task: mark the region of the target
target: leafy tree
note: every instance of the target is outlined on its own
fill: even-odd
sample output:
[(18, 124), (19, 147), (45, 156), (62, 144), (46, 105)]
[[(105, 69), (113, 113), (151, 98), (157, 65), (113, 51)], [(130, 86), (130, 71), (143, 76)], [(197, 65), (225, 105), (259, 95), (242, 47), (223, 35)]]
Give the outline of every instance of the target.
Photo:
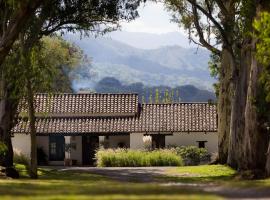
[(158, 88), (156, 88), (155, 93), (155, 103), (158, 104), (159, 102), (160, 97), (159, 96), (159, 92)]
[(263, 11), (269, 10), (269, 2), (265, 0), (258, 1), (254, 0), (243, 1), (207, 0), (165, 0), (166, 7), (172, 12), (174, 21), (182, 25), (188, 31), (190, 40), (201, 46), (205, 47), (212, 52), (213, 56), (220, 60), (220, 65), (212, 69), (217, 70), (220, 82), (218, 86), (219, 90), (218, 101), (218, 115), (219, 155), (219, 163), (226, 163), (235, 168), (242, 170), (252, 170), (255, 174), (257, 169), (264, 169), (266, 147), (265, 142), (267, 139), (265, 132), (260, 128), (262, 124), (253, 100), (258, 100), (259, 91), (257, 86), (261, 71), (254, 53), (256, 50), (256, 39), (253, 35), (254, 30), (253, 25), (253, 21)]
[[(259, 18), (254, 21), (255, 36), (258, 40), (256, 47), (256, 55), (258, 60), (262, 65), (262, 72), (259, 79), (260, 81), (260, 85), (262, 88), (262, 92), (260, 92), (260, 101), (256, 104), (260, 104), (258, 106), (258, 112), (260, 113), (261, 119), (264, 123), (264, 128), (268, 130), (270, 129), (270, 63), (270, 27), (270, 13), (266, 12), (262, 12), (259, 17)], [(269, 177), (270, 173), (270, 141), (268, 145), (267, 155), (266, 168), (266, 172)]]
[(170, 95), (169, 94), (169, 90), (167, 89), (166, 88), (164, 92), (163, 103), (171, 103)]
[(151, 88), (150, 91), (148, 103), (152, 104), (153, 103), (153, 99), (152, 90)]
[(260, 19), (254, 21), (254, 27), (256, 31), (256, 37), (257, 37), (259, 41), (256, 46), (256, 54), (258, 59), (263, 65), (263, 72), (261, 75), (260, 79), (264, 87), (266, 94), (267, 92), (266, 99), (269, 103), (270, 101), (270, 51), (270, 39), (269, 41), (270, 35), (270, 15), (268, 12), (264, 12), (260, 15)]
[[(30, 125), (31, 147), (31, 152), (30, 175), (33, 178), (37, 178), (37, 146), (36, 142), (35, 115), (34, 95), (36, 92), (43, 91), (61, 91), (61, 88), (55, 88), (54, 80), (58, 79), (63, 66), (67, 69), (72, 68), (78, 65), (82, 58), (82, 51), (73, 45), (69, 44), (59, 37), (43, 37), (39, 44), (35, 45), (31, 50), (30, 54), (27, 54), (22, 57), (25, 68), (21, 68), (22, 70), (21, 79), (20, 81), (24, 87), (21, 87), (22, 96), (26, 97), (25, 98), (26, 104), (28, 111), (28, 117)], [(24, 44), (20, 47), (23, 48)]]
[(180, 93), (178, 89), (176, 89), (176, 100), (177, 102), (181, 102), (181, 100)]
[(19, 33), (27, 26), (27, 24), (38, 8), (45, 1), (39, 0), (25, 0), (21, 1), (17, 0), (10, 0), (6, 1), (0, 1), (0, 25), (1, 23), (0, 30), (0, 68), (5, 59), (9, 52), (12, 47), (13, 44), (18, 38)]
[(175, 102), (174, 101), (174, 91), (172, 87), (170, 97), (171, 103)]
[[(6, 156), (0, 164), (7, 166), (12, 166), (12, 148), (10, 136), (10, 131), (13, 125), (13, 121), (15, 121), (15, 117), (19, 96), (16, 96), (14, 91), (21, 86), (15, 77), (19, 75), (20, 69), (16, 70), (19, 66), (30, 70), (33, 68), (25, 66), (31, 64), (30, 55), (34, 54), (33, 50), (42, 36), (52, 34), (56, 32), (61, 33), (78, 31), (85, 35), (92, 33), (104, 33), (118, 28), (120, 20), (131, 20), (138, 16), (136, 9), (139, 6), (140, 0), (128, 1), (94, 1), (78, 0), (72, 1), (68, 0), (64, 1), (40, 1), (37, 9), (33, 9), (34, 14), (28, 16), (31, 18), (26, 21), (24, 27), (19, 30), (17, 34), (18, 36), (20, 32), (20, 42), (18, 42), (20, 48), (20, 52), (16, 58), (17, 62), (13, 58), (6, 62), (5, 68), (1, 70), (1, 74), (2, 78), (1, 83), (1, 91), (2, 97), (0, 102), (1, 106), (0, 115), (0, 129), (3, 133), (0, 133), (0, 140), (4, 142), (8, 147), (9, 150)], [(16, 51), (15, 47), (17, 43), (12, 50), (12, 55)], [(14, 70), (15, 74), (11, 75), (9, 72)], [(6, 74), (11, 76), (7, 78)], [(14, 41), (17, 39), (14, 36)], [(10, 63), (12, 59), (13, 64)]]

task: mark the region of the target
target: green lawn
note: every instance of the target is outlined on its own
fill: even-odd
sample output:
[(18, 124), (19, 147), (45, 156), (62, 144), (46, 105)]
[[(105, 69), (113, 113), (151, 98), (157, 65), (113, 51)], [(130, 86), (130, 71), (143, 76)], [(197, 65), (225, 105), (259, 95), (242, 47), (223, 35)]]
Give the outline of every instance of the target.
[(221, 185), (235, 187), (270, 187), (270, 178), (266, 179), (258, 180), (243, 180), (238, 177), (236, 171), (232, 169), (229, 167), (222, 165), (200, 165), (202, 166), (197, 166), (179, 167), (172, 169), (168, 170), (168, 177), (163, 178), (175, 182), (190, 183), (194, 182), (199, 183), (215, 183)]
[(203, 165), (199, 166), (187, 166), (175, 168), (168, 170), (168, 177), (166, 178), (179, 182), (205, 182), (203, 183), (212, 182), (217, 182), (221, 181), (223, 182), (227, 180), (229, 181), (233, 179), (236, 173), (234, 170), (229, 167), (222, 165)]
[[(189, 189), (182, 187), (180, 188), (176, 186), (166, 186), (158, 184), (140, 183), (129, 183), (114, 181), (100, 176), (82, 172), (61, 172), (53, 170), (41, 169), (39, 173), (41, 177), (37, 180), (32, 180), (26, 177), (16, 180), (12, 180), (0, 179), (0, 200), (27, 199), (39, 199), (50, 200), (54, 199), (77, 200), (87, 199), (96, 200), (107, 200), (111, 199), (124, 200), (140, 200), (138, 199), (155, 200), (163, 199), (170, 200), (176, 200), (181, 199), (185, 200), (192, 199), (221, 199), (217, 197), (194, 189)], [(26, 175), (24, 168), (20, 165), (19, 167), (24, 176)]]
[(0, 200), (27, 199), (46, 199), (50, 200), (54, 199), (77, 200), (87, 199), (96, 200), (111, 200), (115, 199), (120, 200), (140, 200), (138, 199), (155, 200), (163, 199), (170, 200), (176, 200), (181, 199), (185, 200), (192, 199), (222, 199), (222, 198), (196, 189), (196, 187), (180, 186), (169, 186), (163, 183), (173, 182), (190, 183), (190, 182), (207, 184), (214, 183), (228, 187), (234, 186), (245, 187), (270, 187), (270, 179), (251, 181), (246, 181), (238, 180), (235, 176), (235, 171), (225, 166), (217, 165), (186, 167), (181, 167), (169, 169), (167, 178), (157, 178), (162, 183), (128, 183), (111, 180), (104, 177), (83, 172), (70, 171), (68, 172), (52, 170), (43, 168), (39, 170), (40, 178), (37, 180), (32, 180), (28, 178), (25, 168), (21, 165), (16, 165), (23, 177), (21, 179), (15, 180), (0, 179)]

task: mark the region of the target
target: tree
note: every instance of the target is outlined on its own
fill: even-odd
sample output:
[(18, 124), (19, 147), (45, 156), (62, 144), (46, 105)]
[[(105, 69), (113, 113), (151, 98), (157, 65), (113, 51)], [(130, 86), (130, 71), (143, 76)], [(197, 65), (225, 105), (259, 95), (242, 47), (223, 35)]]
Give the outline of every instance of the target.
[(259, 76), (258, 63), (254, 55), (256, 44), (256, 40), (252, 35), (254, 30), (252, 24), (254, 20), (262, 10), (268, 10), (269, 6), (265, 0), (260, 1), (252, 0), (247, 1), (203, 0), (170, 0), (165, 1), (167, 8), (175, 14), (173, 16), (175, 21), (183, 25), (189, 32), (189, 36), (192, 41), (210, 50), (214, 56), (218, 56), (220, 60), (219, 77), (218, 114), (219, 156), (219, 162), (226, 163), (235, 168), (241, 170), (253, 170), (255, 173), (258, 169), (262, 170), (265, 162), (266, 144), (267, 138), (265, 132), (260, 129), (260, 123), (257, 111), (253, 101), (258, 98), (258, 89), (257, 85)]
[(29, 20), (34, 14), (38, 8), (44, 1), (40, 0), (24, 0), (22, 1), (14, 0), (12, 1), (0, 1), (0, 21), (1, 25), (0, 32), (0, 68), (5, 59), (9, 52), (12, 47), (13, 43), (18, 39), (18, 36), (21, 30), (24, 29)]
[(82, 51), (79, 49), (75, 50), (75, 46), (70, 45), (62, 39), (58, 37), (48, 38), (50, 37), (46, 37), (41, 39), (41, 44), (33, 47), (30, 53), (23, 56), (25, 63), (24, 73), (22, 82), (25, 87), (26, 88), (22, 88), (25, 93), (25, 97), (28, 109), (28, 117), (30, 125), (31, 147), (31, 153), (30, 174), (31, 178), (37, 178), (37, 148), (36, 139), (35, 116), (34, 93), (41, 91), (52, 91), (53, 87), (53, 83), (54, 77), (59, 77), (57, 72), (61, 71), (63, 65), (66, 68), (71, 68), (78, 65), (83, 56), (81, 54)]
[(155, 93), (155, 104), (158, 104), (159, 102), (160, 97), (159, 96), (159, 92), (158, 88), (156, 88)]
[[(115, 1), (83, 1), (79, 0), (71, 1), (56, 1), (49, 1), (43, 2), (30, 18), (25, 24), (23, 31), (20, 32), (21, 36), (22, 57), (17, 59), (18, 63), (21, 60), (23, 64), (17, 66), (25, 67), (24, 64), (30, 63), (25, 58), (29, 57), (32, 51), (32, 49), (44, 35), (49, 35), (58, 32), (63, 33), (67, 31), (72, 32), (78, 31), (82, 34), (99, 33), (104, 33), (118, 28), (119, 24), (118, 25), (119, 20), (131, 20), (138, 16), (136, 9), (139, 5), (140, 1), (121, 1), (123, 0)], [(12, 127), (12, 122), (14, 121), (19, 97), (15, 97), (16, 101), (12, 102), (12, 94), (13, 88), (19, 87), (17, 78), (6, 81), (5, 70), (11, 71), (15, 69), (14, 64), (17, 65), (14, 62), (13, 65), (7, 65), (10, 69), (6, 68), (1, 71), (2, 81), (1, 93), (4, 95), (0, 102), (1, 107), (0, 114), (0, 127), (2, 131), (0, 135), (0, 140), (4, 142), (8, 147), (9, 150), (1, 164), (7, 166), (12, 166), (12, 148), (10, 136), (10, 131)], [(13, 72), (18, 74), (19, 69)]]
[(172, 87), (170, 97), (171, 103), (175, 102), (174, 101), (174, 89)]
[[(262, 65), (261, 74), (259, 78), (259, 87), (261, 88), (259, 105), (257, 109), (260, 116), (260, 120), (262, 121), (263, 126), (260, 128), (265, 129), (266, 129), (269, 134), (270, 124), (270, 64), (269, 66), (270, 60), (270, 44), (269, 40), (270, 36), (270, 13), (266, 12), (262, 12), (259, 16), (254, 22), (255, 36), (258, 40), (256, 47), (256, 55), (258, 60)], [(270, 140), (269, 142), (266, 155), (267, 155), (266, 166), (266, 173), (269, 177), (270, 175)]]
[(164, 92), (163, 103), (171, 103), (170, 95), (169, 94), (169, 90), (167, 89), (166, 88)]
[(152, 104), (153, 103), (153, 99), (152, 90), (150, 87), (150, 91), (148, 103)]
[[(218, 109), (219, 114), (218, 116), (219, 154), (219, 159), (221, 163), (226, 163), (227, 159), (228, 139), (230, 127), (231, 94), (230, 93), (231, 89), (230, 84), (232, 70), (234, 63), (233, 57), (232, 42), (235, 38), (232, 32), (235, 28), (236, 32), (238, 27), (233, 28), (235, 20), (234, 17), (234, 13), (235, 1), (230, 1), (216, 0), (212, 1), (194, 0), (165, 0), (165, 4), (169, 11), (171, 11), (175, 22), (181, 24), (184, 28), (188, 30), (190, 40), (201, 46), (205, 47), (215, 55), (221, 58), (220, 84), (220, 88)], [(223, 46), (220, 50), (217, 46)], [(210, 38), (214, 36), (214, 40)]]

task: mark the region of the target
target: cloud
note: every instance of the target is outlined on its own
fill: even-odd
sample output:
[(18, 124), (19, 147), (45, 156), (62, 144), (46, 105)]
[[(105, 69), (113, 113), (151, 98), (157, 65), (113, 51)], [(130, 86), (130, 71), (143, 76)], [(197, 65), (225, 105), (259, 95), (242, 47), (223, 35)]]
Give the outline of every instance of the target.
[(162, 34), (160, 33), (177, 32), (175, 31), (185, 32), (175, 23), (170, 22), (171, 18), (171, 17), (168, 11), (166, 11), (163, 4), (161, 3), (148, 2), (145, 4), (140, 6), (139, 11), (138, 9), (140, 17), (135, 20), (128, 23), (129, 22), (124, 22), (120, 25), (122, 25), (122, 30), (130, 32), (138, 32), (155, 33)]

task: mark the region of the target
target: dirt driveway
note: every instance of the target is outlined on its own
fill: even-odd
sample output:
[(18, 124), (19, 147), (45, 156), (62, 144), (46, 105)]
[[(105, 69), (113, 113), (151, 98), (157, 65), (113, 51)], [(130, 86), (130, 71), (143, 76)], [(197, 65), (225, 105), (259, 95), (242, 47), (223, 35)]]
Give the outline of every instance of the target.
[(118, 181), (142, 183), (146, 182), (159, 184), (165, 186), (163, 187), (178, 186), (180, 190), (182, 188), (199, 189), (203, 191), (215, 194), (223, 197), (227, 199), (270, 199), (270, 188), (250, 188), (238, 187), (236, 188), (208, 183), (190, 183), (172, 182), (165, 179), (159, 178), (157, 177), (163, 177), (167, 175), (167, 171), (174, 168), (172, 167), (108, 167), (104, 168), (88, 167), (60, 167), (56, 170), (64, 171), (68, 170), (69, 171), (78, 171), (87, 172), (104, 176)]

